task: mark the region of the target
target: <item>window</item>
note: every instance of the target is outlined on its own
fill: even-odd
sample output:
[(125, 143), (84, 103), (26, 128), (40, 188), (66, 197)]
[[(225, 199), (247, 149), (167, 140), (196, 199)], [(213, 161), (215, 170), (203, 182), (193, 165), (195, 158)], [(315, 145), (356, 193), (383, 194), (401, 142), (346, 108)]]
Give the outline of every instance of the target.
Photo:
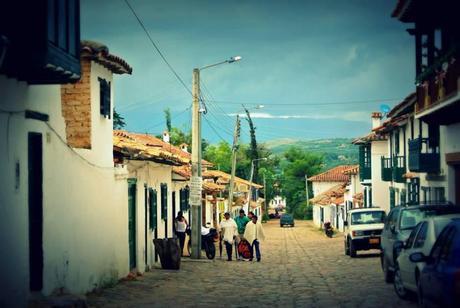
[(401, 189), (400, 198), (400, 204), (401, 206), (405, 206), (406, 204), (406, 191), (405, 189)]
[(149, 215), (150, 225), (150, 229), (153, 230), (157, 228), (157, 191), (151, 188), (149, 190)]
[(412, 231), (406, 243), (406, 248), (412, 248), (416, 236), (418, 231), (419, 231), (420, 227), (422, 224), (419, 223)]
[(161, 193), (161, 218), (164, 220), (168, 219), (167, 218), (167, 209), (168, 193), (167, 184), (163, 183), (160, 185)]
[(420, 227), (420, 229), (414, 242), (414, 248), (419, 248), (423, 247), (424, 243), (426, 239), (428, 227), (428, 223), (427, 222), (423, 222)]
[(100, 78), (98, 78), (100, 85), (100, 114), (105, 117), (109, 119), (111, 118), (111, 84), (104, 79)]
[(408, 183), (408, 205), (418, 205), (419, 203), (420, 184), (418, 178), (414, 178), (410, 180), (410, 183)]
[(385, 219), (385, 212), (383, 211), (370, 211), (368, 212), (362, 212), (352, 213), (351, 216), (351, 224), (354, 225), (366, 224), (383, 223)]
[(448, 240), (451, 234), (456, 230), (452, 227), (446, 227), (441, 233), (438, 237), (433, 247), (431, 252), (431, 256), (435, 262), (444, 254), (443, 251), (445, 251), (444, 246), (446, 246)]
[(391, 187), (389, 188), (390, 196), (390, 209), (394, 208), (395, 206), (395, 191), (393, 187)]

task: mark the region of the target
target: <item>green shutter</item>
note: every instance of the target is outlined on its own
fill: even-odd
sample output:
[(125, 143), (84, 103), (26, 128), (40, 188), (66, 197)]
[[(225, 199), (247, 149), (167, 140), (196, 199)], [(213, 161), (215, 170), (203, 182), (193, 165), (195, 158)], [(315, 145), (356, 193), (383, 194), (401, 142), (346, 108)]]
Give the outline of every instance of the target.
[(184, 195), (185, 197), (185, 206), (186, 210), (189, 210), (190, 209), (190, 205), (189, 201), (190, 191), (189, 187), (187, 187), (186, 186)]
[(168, 195), (167, 184), (161, 184), (161, 218), (164, 220), (168, 219), (167, 218), (167, 201)]
[(149, 190), (149, 200), (150, 210), (149, 214), (150, 224), (150, 229), (154, 229), (157, 228), (157, 191), (151, 188)]
[(395, 206), (395, 191), (393, 187), (391, 187), (389, 188), (390, 196), (390, 209), (394, 208)]
[(400, 195), (400, 204), (401, 206), (405, 206), (406, 204), (406, 189), (402, 189)]

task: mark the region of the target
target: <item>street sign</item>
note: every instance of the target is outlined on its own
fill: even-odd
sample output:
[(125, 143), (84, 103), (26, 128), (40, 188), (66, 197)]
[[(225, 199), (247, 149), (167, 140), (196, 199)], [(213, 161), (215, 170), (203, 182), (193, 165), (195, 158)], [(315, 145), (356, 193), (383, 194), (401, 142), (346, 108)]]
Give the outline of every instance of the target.
[(199, 205), (201, 204), (202, 184), (202, 178), (199, 176), (192, 176), (190, 186), (190, 204), (195, 205)]

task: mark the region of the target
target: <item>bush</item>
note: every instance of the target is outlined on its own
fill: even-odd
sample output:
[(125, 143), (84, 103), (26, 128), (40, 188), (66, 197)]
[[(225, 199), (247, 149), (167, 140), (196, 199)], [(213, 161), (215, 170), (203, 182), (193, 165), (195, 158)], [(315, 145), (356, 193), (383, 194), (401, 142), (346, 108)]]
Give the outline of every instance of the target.
[(313, 216), (313, 209), (312, 205), (309, 205), (307, 201), (303, 201), (297, 206), (294, 212), (294, 218), (298, 219), (307, 220), (312, 220)]

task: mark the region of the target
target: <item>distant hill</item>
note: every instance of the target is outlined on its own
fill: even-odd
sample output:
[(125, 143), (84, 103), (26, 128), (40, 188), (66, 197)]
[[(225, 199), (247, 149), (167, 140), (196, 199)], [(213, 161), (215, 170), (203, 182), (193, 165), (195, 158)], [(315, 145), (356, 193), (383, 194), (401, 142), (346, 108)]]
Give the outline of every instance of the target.
[(308, 152), (316, 153), (324, 155), (325, 163), (324, 170), (328, 169), (338, 165), (349, 164), (358, 164), (358, 147), (350, 143), (354, 140), (350, 138), (334, 138), (332, 139), (302, 140), (288, 139), (278, 139), (265, 142), (265, 145), (275, 154), (281, 155), (284, 152), (290, 147), (293, 146), (299, 147)]

